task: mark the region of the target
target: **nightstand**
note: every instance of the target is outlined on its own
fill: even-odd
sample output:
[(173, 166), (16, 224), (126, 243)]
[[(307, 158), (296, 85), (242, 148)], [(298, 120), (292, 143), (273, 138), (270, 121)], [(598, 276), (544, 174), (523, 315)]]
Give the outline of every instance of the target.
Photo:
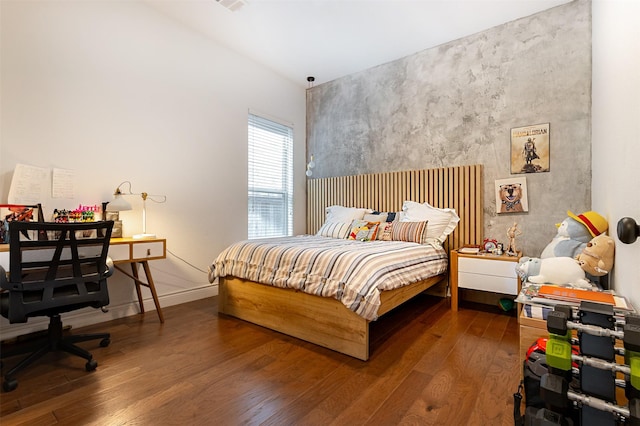
[(516, 256), (485, 254), (462, 254), (455, 250), (451, 252), (450, 272), (451, 302), (452, 310), (458, 311), (458, 289), (463, 288), (511, 295), (515, 298), (520, 291), (521, 283), (515, 269), (517, 263), (521, 257), (521, 253)]

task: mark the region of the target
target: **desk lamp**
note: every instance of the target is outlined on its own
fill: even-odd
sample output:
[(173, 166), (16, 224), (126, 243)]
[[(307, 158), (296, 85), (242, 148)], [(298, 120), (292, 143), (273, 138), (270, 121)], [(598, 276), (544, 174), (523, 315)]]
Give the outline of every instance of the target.
[[(151, 195), (145, 192), (137, 193), (133, 193), (131, 190), (131, 183), (128, 181), (123, 181), (116, 189), (114, 193), (114, 200), (108, 203), (107, 208), (108, 211), (121, 211), (132, 210), (132, 206), (128, 201), (124, 199), (123, 195), (138, 195), (142, 197), (143, 203), (142, 219), (143, 229), (142, 234), (136, 234), (132, 236), (135, 239), (156, 238), (156, 234), (147, 233), (146, 228), (146, 201), (148, 199), (157, 203), (162, 203), (166, 202), (166, 196), (162, 195)], [(124, 193), (120, 190), (124, 184), (128, 184), (128, 192)]]

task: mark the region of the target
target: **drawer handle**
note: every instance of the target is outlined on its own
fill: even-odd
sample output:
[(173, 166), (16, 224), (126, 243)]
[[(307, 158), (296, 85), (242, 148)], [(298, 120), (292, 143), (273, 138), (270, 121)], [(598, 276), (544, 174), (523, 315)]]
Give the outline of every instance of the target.
[(151, 250), (149, 249), (147, 249), (147, 256), (151, 256)]

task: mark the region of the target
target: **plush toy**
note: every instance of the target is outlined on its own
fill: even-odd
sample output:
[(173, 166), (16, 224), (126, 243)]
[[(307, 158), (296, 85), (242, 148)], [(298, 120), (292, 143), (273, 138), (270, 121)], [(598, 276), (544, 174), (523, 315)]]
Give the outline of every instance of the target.
[(605, 232), (608, 227), (608, 223), (602, 216), (595, 212), (591, 211), (576, 215), (567, 210), (568, 217), (561, 223), (557, 225), (558, 229), (556, 235), (550, 243), (546, 246), (541, 255), (540, 258), (561, 257), (569, 257), (574, 258), (578, 256), (592, 238)]
[(585, 273), (576, 259), (568, 257), (554, 257), (543, 259), (538, 258), (522, 257), (516, 267), (516, 271), (522, 280), (537, 284), (542, 284), (571, 285), (575, 287), (586, 288), (591, 288), (592, 286), (586, 279)]
[(579, 264), (585, 272), (593, 276), (603, 276), (609, 273), (613, 266), (614, 261), (615, 243), (613, 239), (606, 235), (602, 234), (595, 237), (590, 241), (577, 258)]

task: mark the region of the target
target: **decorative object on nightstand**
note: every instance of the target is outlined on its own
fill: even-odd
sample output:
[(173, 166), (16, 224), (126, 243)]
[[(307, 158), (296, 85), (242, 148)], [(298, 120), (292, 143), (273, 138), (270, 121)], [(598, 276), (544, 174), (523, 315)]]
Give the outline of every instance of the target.
[(498, 243), (497, 244), (497, 240), (487, 238), (483, 240), (483, 245), (482, 247), (484, 252), (488, 253), (492, 253), (496, 248)]
[(522, 235), (522, 231), (516, 226), (518, 226), (515, 221), (512, 226), (507, 229), (507, 235), (509, 239), (509, 244), (506, 250), (506, 254), (510, 256), (516, 256), (518, 252), (517, 249), (515, 239), (516, 241), (516, 237)]
[[(157, 203), (162, 203), (166, 202), (166, 195), (152, 195), (145, 192), (137, 193), (133, 193), (131, 190), (131, 182), (127, 181), (123, 181), (116, 189), (114, 193), (114, 200), (108, 203), (106, 210), (109, 211), (121, 211), (132, 210), (132, 207), (130, 203), (124, 199), (123, 195), (138, 195), (142, 197), (143, 202), (142, 221), (143, 229), (142, 234), (137, 234), (132, 237), (135, 239), (157, 238), (155, 234), (147, 233), (146, 228), (146, 202), (148, 199)], [(124, 184), (128, 184), (128, 192), (124, 193), (120, 190)]]

